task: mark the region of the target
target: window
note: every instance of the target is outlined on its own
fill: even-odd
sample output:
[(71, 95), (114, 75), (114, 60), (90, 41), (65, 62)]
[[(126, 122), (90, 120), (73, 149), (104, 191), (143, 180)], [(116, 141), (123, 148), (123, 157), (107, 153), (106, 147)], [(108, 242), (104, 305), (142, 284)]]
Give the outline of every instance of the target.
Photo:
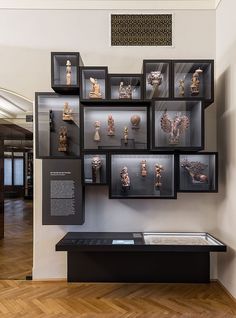
[(4, 161), (4, 185), (9, 186), (13, 185), (12, 184), (12, 159), (10, 158), (5, 158)]
[[(4, 163), (4, 185), (7, 186), (23, 186), (24, 184), (24, 159), (22, 158), (16, 157), (15, 158), (16, 154), (15, 152), (13, 157), (13, 153), (9, 153), (11, 154), (11, 157), (8, 152), (7, 154), (5, 151), (4, 156), (5, 154)], [(20, 155), (21, 157), (21, 153), (19, 153)]]
[(14, 158), (14, 185), (17, 186), (23, 186), (24, 184), (24, 176), (23, 163), (24, 163), (22, 158)]

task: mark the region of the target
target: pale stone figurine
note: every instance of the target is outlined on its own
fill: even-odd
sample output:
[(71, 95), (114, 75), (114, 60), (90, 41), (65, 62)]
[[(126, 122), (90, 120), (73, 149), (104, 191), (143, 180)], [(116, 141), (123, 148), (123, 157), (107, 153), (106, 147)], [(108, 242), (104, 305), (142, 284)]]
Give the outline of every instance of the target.
[(60, 128), (59, 137), (59, 144), (58, 151), (61, 152), (67, 152), (68, 148), (67, 132), (67, 128), (63, 126)]
[(120, 173), (121, 182), (122, 190), (125, 191), (129, 190), (130, 188), (130, 179), (128, 173), (128, 169), (125, 165), (125, 167), (123, 167)]
[(161, 179), (162, 178), (161, 173), (164, 169), (162, 165), (158, 164), (155, 164), (155, 187), (158, 188), (162, 186)]
[(126, 86), (124, 86), (124, 82), (120, 82), (119, 91), (119, 99), (132, 99), (132, 88), (130, 84)]
[(114, 120), (111, 114), (107, 116), (109, 117), (108, 118), (107, 123), (108, 121), (107, 134), (109, 136), (114, 136), (115, 134)]
[(196, 70), (193, 74), (192, 79), (192, 83), (190, 87), (191, 89), (191, 94), (192, 96), (196, 96), (199, 95), (200, 91), (200, 74), (204, 71), (199, 68), (199, 69)]
[(128, 142), (128, 128), (126, 125), (124, 128), (123, 134), (124, 132), (124, 143), (127, 144)]
[(71, 64), (70, 60), (67, 60), (66, 65), (66, 85), (71, 85), (71, 71), (72, 73), (71, 68)]
[(97, 155), (93, 157), (92, 162), (92, 179), (93, 183), (100, 183), (101, 179), (100, 181), (100, 174), (102, 166), (102, 161), (100, 157), (100, 156)]
[(148, 84), (152, 85), (153, 86), (160, 86), (162, 83), (163, 77), (160, 71), (151, 71), (148, 75), (147, 80)]
[(94, 141), (99, 142), (101, 141), (100, 133), (99, 133), (101, 125), (100, 121), (95, 121), (94, 124), (95, 128)]
[(141, 175), (142, 177), (146, 177), (147, 175), (147, 164), (146, 160), (142, 160), (141, 163)]
[(63, 121), (72, 121), (73, 119), (72, 113), (72, 109), (69, 107), (69, 103), (67, 102), (64, 103), (63, 116)]
[(92, 89), (89, 93), (89, 98), (94, 99), (92, 98), (97, 99), (101, 99), (102, 97), (102, 95), (100, 91), (100, 85), (98, 83), (97, 79), (90, 77), (90, 81), (92, 84)]

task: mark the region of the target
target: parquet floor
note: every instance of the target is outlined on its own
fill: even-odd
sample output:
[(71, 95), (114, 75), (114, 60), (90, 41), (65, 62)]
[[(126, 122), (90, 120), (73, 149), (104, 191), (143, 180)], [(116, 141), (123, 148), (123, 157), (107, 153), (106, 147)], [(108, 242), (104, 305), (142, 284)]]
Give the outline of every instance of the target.
[(0, 241), (0, 279), (5, 279), (0, 281), (0, 318), (75, 318), (79, 317), (84, 318), (207, 318), (236, 318), (236, 303), (224, 290), (218, 283), (214, 282), (210, 284), (113, 284), (82, 284), (62, 282), (40, 282), (20, 280), (31, 274), (32, 262), (32, 201), (12, 200), (5, 200), (5, 239)]
[(0, 318), (17, 318), (22, 317), (29, 318), (40, 317), (55, 318), (64, 317), (69, 318), (73, 317), (90, 318), (172, 318), (231, 318), (236, 317), (236, 304), (225, 292), (218, 283), (204, 284), (200, 285), (182, 284), (102, 284), (81, 284), (61, 282), (49, 282), (15, 281), (12, 280), (8, 281), (0, 281)]
[(33, 246), (32, 217), (33, 219), (32, 205), (32, 201), (28, 200), (16, 199), (6, 199), (4, 204), (5, 210), (4, 216), (5, 220), (5, 235), (4, 239), (0, 239), (0, 279), (25, 279), (26, 275), (31, 275), (32, 268)]

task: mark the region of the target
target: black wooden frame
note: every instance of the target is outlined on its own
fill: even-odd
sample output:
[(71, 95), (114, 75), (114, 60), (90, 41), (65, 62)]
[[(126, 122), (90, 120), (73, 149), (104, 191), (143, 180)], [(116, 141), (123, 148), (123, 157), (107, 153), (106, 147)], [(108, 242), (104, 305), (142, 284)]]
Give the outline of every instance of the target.
[[(79, 88), (80, 84), (79, 71), (80, 64), (82, 64), (81, 58), (79, 52), (51, 52), (51, 86), (53, 90), (57, 93), (64, 94), (79, 94), (80, 90)], [(63, 56), (69, 55), (73, 55), (76, 57), (77, 61), (77, 66), (76, 64), (77, 70), (77, 84), (75, 85), (55, 85), (54, 80), (54, 59), (55, 55), (59, 55)]]
[[(42, 95), (49, 96), (60, 96), (64, 97), (64, 95), (52, 92), (36, 92), (35, 95), (35, 140), (36, 141), (35, 154), (36, 159), (79, 159), (81, 158), (81, 132), (80, 134), (79, 143), (80, 141), (79, 153), (80, 155), (78, 156), (72, 156), (68, 155), (63, 157), (64, 156), (41, 156), (39, 153), (39, 129), (38, 114), (39, 110), (38, 99), (39, 96), (44, 96)], [(81, 115), (79, 111), (79, 116), (80, 124), (79, 129), (81, 126)], [(70, 94), (67, 96), (72, 96), (76, 98), (79, 98), (79, 96)], [(79, 109), (80, 111), (80, 106)]]
[[(178, 179), (177, 188), (177, 192), (180, 193), (217, 193), (218, 191), (218, 152), (198, 152), (196, 153), (179, 153), (176, 159), (177, 159), (176, 164), (176, 169), (178, 176), (177, 181)], [(211, 190), (181, 190), (180, 187), (180, 155), (182, 155), (189, 156), (187, 155), (193, 156), (206, 155), (204, 156), (214, 155), (215, 157), (215, 165), (214, 169), (215, 177), (215, 189)]]

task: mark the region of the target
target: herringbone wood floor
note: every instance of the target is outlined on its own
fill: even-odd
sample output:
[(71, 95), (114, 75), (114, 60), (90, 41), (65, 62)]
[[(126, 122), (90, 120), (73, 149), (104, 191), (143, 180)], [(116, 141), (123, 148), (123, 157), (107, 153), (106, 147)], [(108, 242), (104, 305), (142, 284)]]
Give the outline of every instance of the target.
[[(45, 318), (77, 317), (86, 318), (180, 318), (236, 318), (236, 303), (229, 297), (218, 283), (200, 285), (182, 284), (69, 284), (65, 282), (38, 282), (15, 280), (0, 280), (0, 318)], [(5, 200), (5, 239), (0, 242), (0, 279), (24, 279), (26, 275), (30, 275), (32, 266), (32, 202), (20, 200)]]
[(4, 206), (5, 210), (4, 215), (5, 231), (5, 235), (4, 239), (0, 239), (0, 279), (25, 279), (26, 275), (31, 275), (32, 268), (33, 246), (32, 219), (33, 215), (32, 206), (32, 201), (25, 200), (21, 199), (6, 199)]
[(201, 317), (208, 318), (231, 318), (236, 317), (236, 304), (225, 292), (218, 283), (204, 284), (200, 285), (182, 284), (116, 284), (71, 284), (64, 282), (48, 282), (14, 281), (0, 281), (0, 318), (15, 318), (22, 317), (29, 318), (40, 317), (55, 318), (64, 317), (68, 318), (72, 317), (95, 318), (139, 318), (143, 317), (148, 318), (197, 318)]

